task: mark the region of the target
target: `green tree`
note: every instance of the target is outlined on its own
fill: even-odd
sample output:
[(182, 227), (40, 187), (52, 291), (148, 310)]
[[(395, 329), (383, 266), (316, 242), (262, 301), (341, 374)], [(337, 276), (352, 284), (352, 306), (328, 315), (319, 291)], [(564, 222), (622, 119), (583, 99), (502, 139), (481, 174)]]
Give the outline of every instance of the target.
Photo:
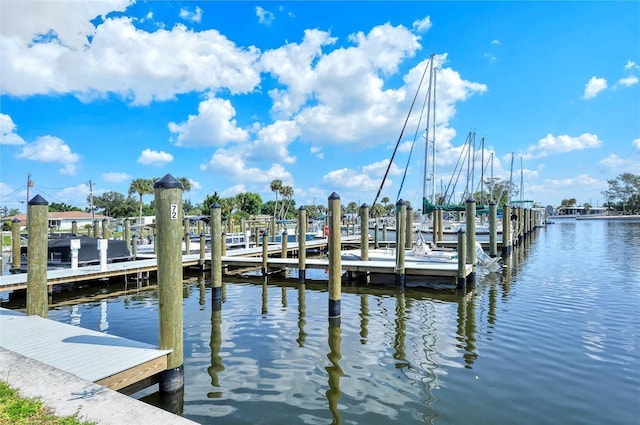
[(238, 209), (250, 215), (254, 215), (259, 214), (262, 206), (262, 200), (260, 195), (256, 193), (246, 192), (237, 194), (235, 198), (235, 204)]
[(153, 186), (155, 181), (151, 179), (137, 178), (132, 180), (129, 187), (128, 194), (130, 195), (134, 194), (138, 194), (139, 198), (139, 219), (141, 223), (142, 220), (143, 196), (147, 194), (153, 194), (154, 192)]
[(359, 208), (356, 202), (352, 201), (351, 202), (350, 201), (345, 209), (345, 211), (348, 213), (357, 213), (359, 210)]
[(275, 194), (275, 195), (274, 218), (277, 211), (278, 201), (278, 196), (281, 192), (283, 185), (282, 181), (278, 179), (276, 179), (271, 182), (270, 186), (271, 192), (272, 190)]
[(60, 203), (52, 202), (49, 206), (48, 208), (49, 212), (58, 212), (77, 211), (83, 211), (81, 208), (69, 205), (65, 203)]
[(619, 203), (620, 207), (615, 207), (624, 211), (628, 210), (636, 211), (640, 209), (640, 175), (635, 175), (631, 173), (623, 173), (615, 178), (607, 180), (609, 186), (608, 189), (602, 192), (609, 204), (615, 206), (614, 201), (620, 201)]
[(567, 199), (563, 199), (560, 206), (563, 207), (572, 207), (577, 205), (577, 200), (574, 198), (571, 198)]

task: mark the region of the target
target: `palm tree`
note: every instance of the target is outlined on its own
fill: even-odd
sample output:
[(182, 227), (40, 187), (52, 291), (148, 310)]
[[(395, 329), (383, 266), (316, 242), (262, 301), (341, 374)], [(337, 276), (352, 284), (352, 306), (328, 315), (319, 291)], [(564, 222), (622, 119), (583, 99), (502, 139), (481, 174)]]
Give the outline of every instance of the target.
[[(280, 214), (281, 218), (285, 218), (287, 213), (294, 193), (292, 186), (284, 185), (280, 191), (282, 195), (282, 204)], [(285, 208), (285, 200), (289, 200), (288, 201), (286, 209)]]
[(381, 201), (383, 204), (386, 209), (387, 202), (388, 203), (390, 201), (388, 197), (386, 196), (382, 198)]
[(143, 199), (143, 195), (153, 193), (153, 187), (154, 183), (151, 179), (137, 178), (131, 181), (128, 193), (130, 195), (134, 194), (134, 193), (139, 195), (139, 223), (137, 224), (142, 224), (142, 213)]
[(276, 179), (272, 181), (270, 185), (270, 189), (275, 193), (275, 195), (274, 218), (276, 218), (277, 207), (278, 203), (278, 196), (281, 191), (283, 187), (283, 184), (281, 180), (277, 179)]

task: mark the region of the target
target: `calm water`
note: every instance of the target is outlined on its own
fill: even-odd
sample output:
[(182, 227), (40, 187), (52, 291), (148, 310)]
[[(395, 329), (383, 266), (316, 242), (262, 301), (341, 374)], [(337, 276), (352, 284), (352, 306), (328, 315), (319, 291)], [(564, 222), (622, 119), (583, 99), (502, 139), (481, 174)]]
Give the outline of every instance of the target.
[[(202, 424), (622, 424), (640, 424), (640, 223), (571, 221), (553, 223), (514, 253), (504, 274), (479, 276), (476, 288), (465, 294), (450, 290), (407, 289), (403, 294), (391, 289), (343, 286), (341, 326), (330, 328), (327, 318), (328, 295), (319, 283), (299, 287), (295, 281), (226, 282), (222, 310), (212, 314), (209, 288), (196, 282), (185, 284), (185, 385), (183, 415)], [(127, 294), (81, 305), (55, 307), (49, 318), (153, 344), (158, 344), (156, 292), (131, 292)], [(158, 403), (154, 388), (137, 396), (151, 403)]]

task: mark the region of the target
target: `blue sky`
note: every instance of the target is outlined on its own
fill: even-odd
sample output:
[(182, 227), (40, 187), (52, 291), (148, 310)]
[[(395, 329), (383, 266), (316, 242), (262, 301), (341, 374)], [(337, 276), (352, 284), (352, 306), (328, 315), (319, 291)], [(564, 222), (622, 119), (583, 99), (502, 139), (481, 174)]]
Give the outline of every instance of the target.
[[(28, 173), (35, 184), (29, 195), (39, 194), (49, 201), (86, 207), (90, 180), (97, 195), (111, 190), (126, 194), (132, 179), (172, 175), (191, 179), (193, 189), (183, 196), (196, 204), (215, 191), (224, 197), (247, 191), (260, 193), (264, 201), (275, 198), (268, 185), (276, 178), (293, 187), (297, 204), (326, 204), (328, 196), (335, 191), (344, 202), (373, 203), (422, 75), (433, 53), (436, 67), (436, 182), (438, 190), (448, 185), (469, 133), (474, 133), (477, 148), (476, 185), (481, 167), (480, 142), (484, 137), (486, 174), (523, 185), (524, 198), (555, 206), (568, 197), (601, 206), (608, 181), (625, 172), (640, 174), (640, 2), (362, 2), (126, 1), (5, 0), (1, 1), (0, 206), (25, 210)], [(420, 206), (424, 176), (424, 125), (414, 113), (410, 118), (381, 195), (395, 201), (408, 162), (407, 174), (400, 197)], [(407, 154), (416, 133), (417, 140), (410, 162)], [(462, 193), (465, 184), (459, 180), (453, 200)]]

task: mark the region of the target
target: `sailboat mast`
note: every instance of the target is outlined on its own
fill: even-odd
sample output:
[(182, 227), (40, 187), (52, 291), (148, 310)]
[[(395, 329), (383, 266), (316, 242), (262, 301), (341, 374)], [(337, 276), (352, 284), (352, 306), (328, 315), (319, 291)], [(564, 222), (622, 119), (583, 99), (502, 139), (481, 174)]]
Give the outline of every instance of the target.
[(434, 54), (430, 55), (429, 74), (429, 79), (427, 99), (427, 118), (426, 122), (425, 145), (425, 156), (423, 176), (423, 210), (425, 206), (428, 198), (427, 190), (428, 172), (429, 135), (430, 125), (431, 103), (431, 99), (433, 79), (433, 68)]
[(432, 150), (433, 148), (432, 155), (432, 204), (436, 206), (436, 88), (437, 68), (434, 68), (433, 79), (433, 118), (432, 125), (433, 131)]

